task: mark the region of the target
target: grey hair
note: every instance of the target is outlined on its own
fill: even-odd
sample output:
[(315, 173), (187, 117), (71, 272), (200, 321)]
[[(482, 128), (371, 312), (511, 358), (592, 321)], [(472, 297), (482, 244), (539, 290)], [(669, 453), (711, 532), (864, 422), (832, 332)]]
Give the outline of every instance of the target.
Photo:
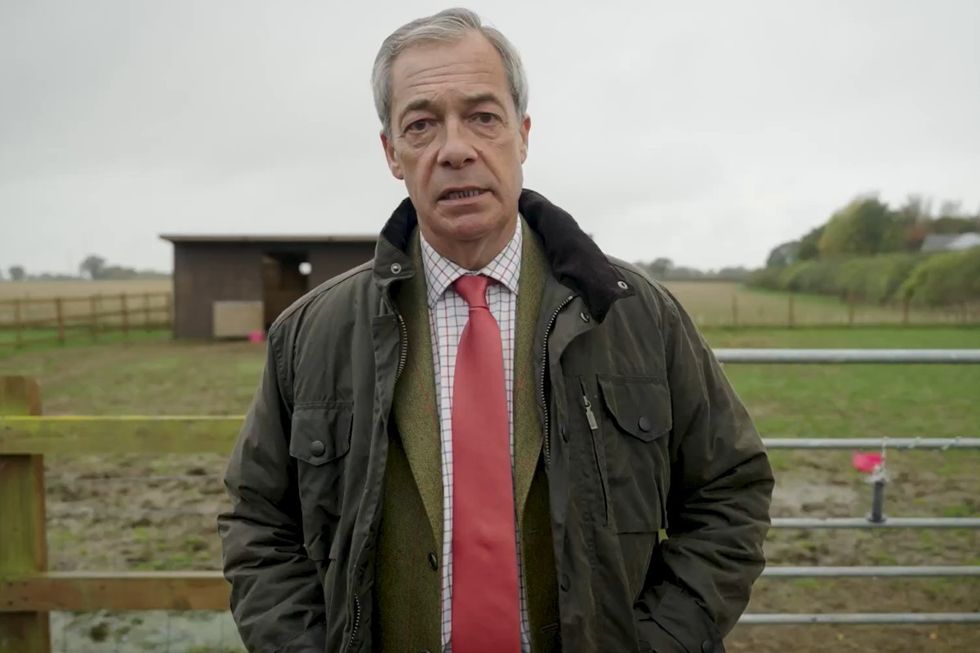
[(528, 84), (524, 68), (517, 50), (499, 30), (485, 25), (477, 14), (465, 8), (452, 8), (427, 17), (416, 19), (400, 27), (385, 39), (376, 57), (372, 73), (372, 84), (375, 107), (386, 134), (390, 134), (391, 88), (391, 69), (395, 60), (400, 53), (413, 46), (434, 41), (454, 42), (464, 38), (468, 33), (477, 32), (486, 38), (501, 56), (507, 76), (511, 94), (518, 117), (523, 118), (526, 114), (528, 99)]

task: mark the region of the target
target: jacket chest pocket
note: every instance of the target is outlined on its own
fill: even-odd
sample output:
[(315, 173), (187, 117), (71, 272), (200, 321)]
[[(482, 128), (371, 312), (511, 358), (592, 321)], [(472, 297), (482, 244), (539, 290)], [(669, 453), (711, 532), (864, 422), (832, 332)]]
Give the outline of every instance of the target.
[(670, 476), (670, 464), (668, 444), (672, 421), (670, 394), (663, 382), (647, 377), (599, 375), (598, 385), (603, 407), (603, 439), (606, 452), (612, 523), (618, 533), (645, 533), (654, 532), (667, 527), (665, 509)]
[(325, 558), (326, 550), (333, 538), (343, 503), (344, 485), (343, 481), (347, 455), (350, 449), (353, 417), (351, 404), (337, 404), (328, 406), (297, 407), (292, 414), (289, 454), (295, 460), (305, 544), (310, 557), (315, 560)]

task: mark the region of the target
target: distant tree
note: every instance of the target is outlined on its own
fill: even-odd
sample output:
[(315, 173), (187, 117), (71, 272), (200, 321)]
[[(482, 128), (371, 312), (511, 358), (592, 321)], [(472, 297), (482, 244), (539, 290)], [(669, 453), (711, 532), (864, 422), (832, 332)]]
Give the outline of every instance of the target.
[(660, 257), (647, 264), (647, 269), (651, 275), (657, 278), (662, 278), (667, 276), (674, 267), (672, 259)]
[(26, 275), (26, 272), (23, 266), (19, 265), (13, 265), (8, 268), (9, 275), (12, 281), (20, 281), (24, 279)]
[(902, 233), (898, 222), (888, 206), (875, 197), (864, 196), (856, 199), (832, 216), (819, 240), (820, 258), (827, 258), (854, 255), (865, 255), (896, 251), (902, 248)]
[(126, 280), (135, 278), (138, 276), (135, 269), (119, 266), (107, 266), (102, 269), (98, 278), (110, 280)]
[(958, 234), (976, 231), (980, 231), (980, 217), (952, 216), (944, 215), (932, 221), (930, 228), (931, 233), (942, 234)]
[(793, 263), (797, 260), (801, 246), (801, 241), (789, 241), (776, 246), (770, 253), (767, 259), (766, 267), (784, 267)]
[(79, 271), (82, 276), (88, 276), (88, 278), (93, 280), (102, 278), (106, 262), (104, 258), (94, 255), (88, 255), (79, 266)]
[(951, 217), (955, 218), (966, 217), (966, 215), (962, 210), (962, 202), (950, 200), (946, 200), (940, 203), (939, 217)]
[(798, 260), (810, 260), (819, 258), (819, 242), (823, 234), (825, 227), (823, 224), (811, 230), (800, 239), (800, 245), (797, 254)]

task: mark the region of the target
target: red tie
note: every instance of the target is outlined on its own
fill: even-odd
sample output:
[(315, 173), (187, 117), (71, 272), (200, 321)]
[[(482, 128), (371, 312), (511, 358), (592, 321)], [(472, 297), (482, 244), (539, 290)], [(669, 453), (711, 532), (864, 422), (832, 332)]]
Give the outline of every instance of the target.
[(520, 648), (519, 599), (512, 472), (502, 347), (499, 328), (486, 303), (487, 276), (462, 276), (454, 284), (454, 289), (469, 305), (469, 317), (458, 344), (453, 389), (452, 422), (453, 474), (452, 543), (453, 577), (451, 642), (453, 653), (518, 653)]

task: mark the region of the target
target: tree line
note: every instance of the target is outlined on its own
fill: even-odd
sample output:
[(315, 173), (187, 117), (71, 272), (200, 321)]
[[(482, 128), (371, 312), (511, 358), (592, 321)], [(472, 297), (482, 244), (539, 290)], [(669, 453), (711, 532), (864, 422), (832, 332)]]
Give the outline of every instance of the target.
[[(169, 278), (171, 274), (152, 270), (139, 270), (135, 268), (116, 265), (109, 265), (105, 258), (95, 255), (89, 255), (79, 264), (78, 275), (43, 272), (34, 274), (30, 274), (23, 265), (16, 264), (8, 267), (7, 272), (10, 281), (41, 280), (55, 281), (62, 280), (113, 280), (156, 279)], [(0, 280), (3, 280), (3, 273), (0, 269)]]
[(903, 205), (893, 208), (872, 194), (858, 197), (831, 215), (827, 221), (795, 240), (777, 245), (769, 254), (765, 268), (750, 276), (749, 284), (772, 289), (840, 295), (844, 299), (879, 303), (909, 300), (915, 303), (937, 305), (980, 300), (980, 246), (958, 251), (922, 252), (922, 246), (928, 236), (980, 233), (980, 210), (974, 215), (964, 213), (957, 202), (942, 202), (935, 214), (932, 209), (932, 202), (919, 196), (910, 196)]

